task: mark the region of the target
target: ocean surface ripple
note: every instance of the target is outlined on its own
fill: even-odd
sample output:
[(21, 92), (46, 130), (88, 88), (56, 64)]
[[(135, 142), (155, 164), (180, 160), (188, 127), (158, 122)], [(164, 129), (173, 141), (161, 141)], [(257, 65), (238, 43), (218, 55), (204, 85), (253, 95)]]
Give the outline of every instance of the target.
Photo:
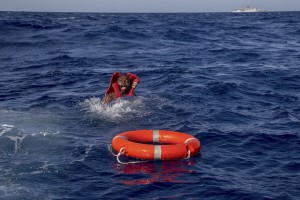
[[(300, 12), (226, 13), (157, 14), (77, 13), (50, 13), (0, 12), (0, 199), (217, 199), (298, 199), (300, 195), (300, 51)], [(111, 139), (119, 133), (137, 129), (163, 129), (186, 132), (200, 139), (203, 145), (200, 155), (187, 160), (150, 162), (124, 165), (118, 163), (110, 149)], [(111, 75), (114, 71), (135, 73), (142, 79), (136, 90), (138, 97), (130, 100), (122, 98), (108, 106), (102, 104), (101, 100), (109, 83)]]

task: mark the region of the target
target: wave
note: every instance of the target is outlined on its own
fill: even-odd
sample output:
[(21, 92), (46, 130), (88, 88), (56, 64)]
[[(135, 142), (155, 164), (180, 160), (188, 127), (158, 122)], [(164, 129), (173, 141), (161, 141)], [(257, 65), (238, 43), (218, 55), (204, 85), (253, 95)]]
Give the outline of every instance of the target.
[(131, 19), (133, 20), (130, 20), (126, 23), (129, 25), (134, 25), (141, 24), (145, 24), (146, 22), (146, 21), (135, 19)]
[(215, 81), (211, 81), (207, 83), (205, 87), (207, 91), (212, 93), (216, 95), (220, 95), (225, 94), (234, 90), (238, 88), (238, 85), (236, 83), (232, 82), (227, 82)]
[(189, 42), (194, 42), (198, 41), (199, 38), (196, 36), (190, 34), (183, 31), (179, 31), (172, 29), (171, 29), (167, 31), (164, 35), (166, 39), (178, 41)]
[(43, 131), (30, 133), (25, 130), (20, 129), (17, 127), (13, 125), (5, 124), (0, 124), (0, 155), (16, 154), (20, 151), (28, 150), (38, 143), (37, 140), (41, 142), (42, 138), (46, 137), (50, 137), (50, 138), (59, 133), (60, 132)]
[[(0, 13), (0, 59), (1, 63), (0, 96), (0, 198), (15, 199), (56, 199), (85, 197), (89, 199), (103, 199), (113, 197), (125, 199), (132, 194), (125, 188), (133, 184), (135, 198), (167, 198), (162, 189), (176, 183), (183, 187), (174, 187), (171, 192), (185, 199), (209, 196), (213, 199), (251, 199), (284, 197), (292, 199), (297, 193), (299, 165), (300, 125), (299, 63), (297, 55), (299, 42), (295, 35), (299, 30), (295, 23), (300, 13), (237, 14), (225, 13), (185, 14), (108, 14), (86, 13)], [(116, 134), (129, 130), (164, 129), (185, 132), (197, 137), (204, 144), (200, 155), (187, 160), (167, 163), (162, 161), (147, 164), (120, 166), (106, 148)], [(104, 93), (113, 71), (136, 73), (142, 79), (136, 91), (139, 96), (132, 99), (120, 99), (105, 106), (98, 97)], [(196, 161), (197, 165), (190, 165), (189, 161)], [(182, 170), (175, 167), (183, 163)], [(284, 187), (284, 193), (277, 194)]]
[(9, 20), (1, 21), (0, 26), (4, 27), (4, 26), (10, 29), (13, 28), (25, 28), (38, 29), (36, 30), (43, 29), (54, 29), (63, 27), (64, 26), (56, 22), (54, 22), (50, 20), (44, 20), (40, 21), (32, 19), (30, 21), (30, 19), (28, 20)]
[(75, 20), (77, 18), (73, 17), (60, 17), (56, 19), (60, 20)]
[(128, 30), (124, 28), (117, 25), (115, 25), (108, 27), (105, 31), (106, 33), (111, 34), (111, 36), (127, 39), (143, 39), (148, 38), (146, 34), (141, 32), (134, 31)]

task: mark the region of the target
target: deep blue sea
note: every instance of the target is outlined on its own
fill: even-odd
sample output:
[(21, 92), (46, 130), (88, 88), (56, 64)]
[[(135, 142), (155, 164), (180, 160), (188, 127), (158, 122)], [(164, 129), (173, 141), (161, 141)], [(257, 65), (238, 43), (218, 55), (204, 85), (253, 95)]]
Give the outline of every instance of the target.
[[(212, 200), (229, 199), (264, 199), (297, 200), (300, 194), (300, 12), (223, 13), (160, 14), (66, 13), (0, 12), (0, 199), (192, 199), (208, 199)], [(199, 139), (202, 144), (201, 155), (180, 161), (161, 161), (132, 164), (119, 164), (110, 149), (112, 138), (122, 132), (137, 129), (163, 129), (188, 133)], [(106, 107), (101, 102), (113, 72), (129, 72), (137, 74), (141, 81), (136, 90), (138, 97), (130, 101), (122, 99)]]

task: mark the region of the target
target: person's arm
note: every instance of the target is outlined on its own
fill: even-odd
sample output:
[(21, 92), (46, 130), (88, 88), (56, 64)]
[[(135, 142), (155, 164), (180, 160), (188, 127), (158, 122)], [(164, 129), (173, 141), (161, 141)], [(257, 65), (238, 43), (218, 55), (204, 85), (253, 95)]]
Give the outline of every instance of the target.
[(133, 80), (132, 83), (132, 88), (136, 88), (136, 87), (140, 80), (139, 79), (137, 75), (130, 73), (126, 73), (127, 76), (132, 80)]
[(104, 98), (101, 100), (105, 103), (108, 103), (115, 99), (116, 99), (116, 98), (114, 93), (108, 93), (110, 94), (106, 94)]

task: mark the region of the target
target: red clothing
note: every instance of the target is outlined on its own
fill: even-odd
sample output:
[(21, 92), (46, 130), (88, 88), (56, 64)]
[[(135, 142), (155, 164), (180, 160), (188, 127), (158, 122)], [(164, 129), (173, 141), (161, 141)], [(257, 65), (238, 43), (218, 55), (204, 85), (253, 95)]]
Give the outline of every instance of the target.
[[(112, 76), (109, 87), (108, 88), (106, 91), (106, 94), (115, 93), (116, 98), (118, 98), (122, 97), (122, 95), (117, 82), (118, 78), (119, 77), (123, 75), (117, 72), (115, 72)], [(139, 83), (139, 79), (137, 75), (131, 73), (127, 73), (124, 75), (127, 75), (130, 79), (132, 84), (134, 82)], [(134, 91), (135, 87), (131, 87), (131, 89), (124, 95), (127, 96), (132, 96)]]

